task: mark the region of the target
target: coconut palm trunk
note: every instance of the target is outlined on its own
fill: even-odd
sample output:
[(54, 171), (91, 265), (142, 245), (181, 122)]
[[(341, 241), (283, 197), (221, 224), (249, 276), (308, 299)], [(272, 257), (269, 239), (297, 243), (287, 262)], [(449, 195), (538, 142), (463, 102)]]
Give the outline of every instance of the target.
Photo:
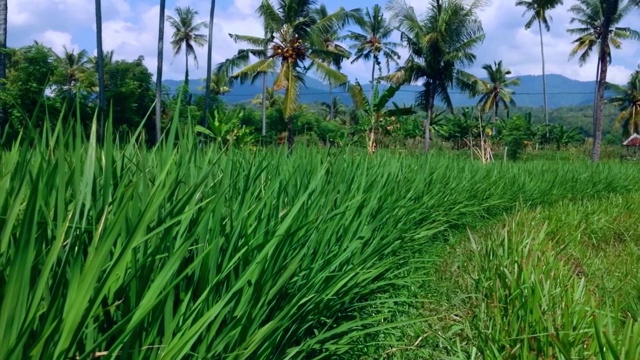
[(99, 104), (98, 109), (99, 117), (98, 138), (100, 142), (104, 140), (106, 103), (104, 73), (104, 56), (102, 42), (102, 23), (101, 0), (95, 0), (96, 31), (97, 49), (97, 56), (98, 88), (98, 94)]
[(160, 5), (158, 43), (157, 63), (156, 84), (156, 93), (155, 118), (153, 136), (153, 143), (156, 144), (160, 141), (162, 109), (162, 81), (163, 61), (164, 39), (165, 10), (166, 6), (166, 0), (160, 0)]
[(187, 51), (185, 51), (185, 77), (184, 84), (185, 90), (188, 94), (189, 84), (189, 65), (188, 58), (189, 60), (189, 55)]
[(331, 81), (330, 80), (328, 85), (329, 87), (330, 105), (330, 120), (334, 120), (335, 114), (334, 103), (334, 99), (332, 85)]
[(378, 57), (374, 55), (373, 60), (372, 70), (371, 75), (371, 84), (370, 97), (370, 101), (373, 102), (373, 95), (375, 80), (375, 71), (376, 65), (378, 61)]
[(266, 136), (266, 96), (267, 82), (267, 78), (266, 74), (263, 75), (262, 92), (262, 122), (262, 137)]
[(543, 93), (544, 115), (545, 124), (549, 125), (548, 114), (547, 96), (546, 77), (545, 60), (544, 49), (543, 38), (542, 23), (539, 18), (538, 21), (540, 36), (541, 55), (542, 61), (542, 71)]
[(214, 18), (216, 2), (215, 0), (212, 0), (210, 9), (208, 41), (207, 66), (207, 73), (205, 89), (205, 105), (203, 117), (202, 122), (202, 126), (206, 128), (208, 124), (208, 117), (210, 105), (211, 87), (212, 58), (213, 32)]
[(602, 44), (608, 44), (609, 39), (608, 32), (605, 32), (602, 36), (599, 52), (599, 69), (597, 82), (596, 105), (594, 111), (594, 122), (593, 124), (594, 134), (592, 151), (591, 156), (593, 162), (598, 162), (600, 158), (600, 152), (602, 136), (602, 122), (604, 97), (608, 67), (608, 55), (606, 51), (606, 47)]
[(428, 99), (427, 110), (427, 117), (424, 122), (424, 151), (427, 152), (430, 150), (430, 126), (433, 119), (434, 109), (435, 98), (435, 94), (430, 94)]
[[(6, 55), (2, 52), (6, 47), (7, 38), (8, 10), (8, 0), (0, 0), (0, 91), (4, 86), (4, 79), (6, 79), (6, 72), (7, 66)], [(0, 110), (0, 140), (4, 137), (7, 123), (8, 123), (8, 113), (6, 104), (2, 103)]]

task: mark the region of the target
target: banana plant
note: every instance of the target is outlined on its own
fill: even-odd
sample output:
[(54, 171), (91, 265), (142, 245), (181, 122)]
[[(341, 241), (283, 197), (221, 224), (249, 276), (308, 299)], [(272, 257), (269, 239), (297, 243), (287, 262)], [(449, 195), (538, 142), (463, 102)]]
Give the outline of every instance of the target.
[(374, 85), (371, 102), (366, 95), (360, 83), (356, 81), (357, 82), (349, 87), (349, 92), (358, 115), (362, 119), (369, 119), (368, 130), (368, 150), (371, 155), (376, 151), (376, 142), (375, 137), (376, 131), (384, 119), (396, 116), (402, 116), (411, 115), (416, 112), (413, 106), (408, 107), (404, 106), (399, 106), (396, 102), (392, 102), (393, 107), (387, 106), (393, 97), (400, 88), (400, 85), (394, 85), (387, 88), (380, 95), (379, 86), (379, 80)]
[(214, 112), (213, 121), (208, 123), (208, 128), (198, 125), (194, 128), (196, 132), (216, 141), (220, 141), (225, 146), (234, 143), (241, 146), (245, 145), (249, 145), (255, 142), (255, 137), (252, 131), (245, 126), (241, 125), (240, 120), (244, 115), (244, 110), (240, 109), (236, 109), (232, 111), (217, 108)]

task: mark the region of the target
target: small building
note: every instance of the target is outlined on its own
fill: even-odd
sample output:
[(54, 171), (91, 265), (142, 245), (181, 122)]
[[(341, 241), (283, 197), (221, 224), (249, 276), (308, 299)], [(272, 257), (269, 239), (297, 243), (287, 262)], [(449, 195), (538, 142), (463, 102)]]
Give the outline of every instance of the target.
[(636, 159), (640, 153), (640, 135), (639, 136), (636, 132), (624, 141), (622, 145), (625, 147), (625, 153), (624, 157), (632, 159)]

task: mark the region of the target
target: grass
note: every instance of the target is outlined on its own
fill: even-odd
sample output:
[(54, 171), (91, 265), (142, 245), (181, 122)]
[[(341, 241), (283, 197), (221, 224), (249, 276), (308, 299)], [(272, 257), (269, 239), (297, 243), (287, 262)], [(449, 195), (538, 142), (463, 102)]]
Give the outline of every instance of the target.
[(499, 226), (480, 230), (448, 250), (439, 269), (445, 273), (440, 284), (445, 289), (431, 298), (441, 300), (441, 306), (423, 310), (428, 315), (445, 311), (451, 316), (425, 326), (445, 338), (446, 348), (420, 349), (432, 358), (489, 359), (640, 359), (640, 282), (636, 266), (640, 260), (640, 237), (636, 231), (640, 216), (640, 196), (631, 194), (561, 202), (552, 206), (525, 209), (507, 217)]
[(423, 284), (437, 285), (424, 270), (434, 268), (430, 258), (448, 236), (517, 209), (518, 204), (545, 205), (563, 200), (625, 193), (633, 190), (640, 176), (634, 169), (617, 163), (593, 165), (586, 162), (561, 163), (533, 161), (522, 164), (498, 163), (486, 166), (463, 159), (381, 152), (372, 158), (356, 151), (331, 152), (300, 148), (290, 156), (279, 150), (240, 150), (198, 146), (190, 134), (171, 129), (167, 143), (182, 139), (176, 146), (162, 145), (152, 149), (109, 141), (98, 147), (94, 128), (89, 142), (56, 129), (33, 146), (17, 145), (0, 155), (0, 339), (0, 359), (61, 359), (120, 356), (129, 359), (300, 359), (376, 357), (402, 343), (396, 335), (424, 324), (420, 318), (399, 319), (412, 308), (415, 298), (398, 298)]

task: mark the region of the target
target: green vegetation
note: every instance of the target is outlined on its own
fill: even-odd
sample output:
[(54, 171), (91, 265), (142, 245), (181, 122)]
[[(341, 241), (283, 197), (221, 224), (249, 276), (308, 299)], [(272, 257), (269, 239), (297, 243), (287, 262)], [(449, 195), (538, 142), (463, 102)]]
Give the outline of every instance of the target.
[[(420, 16), (402, 0), (388, 2), (389, 20), (379, 4), (368, 10), (340, 8), (333, 12), (311, 0), (263, 0), (257, 9), (265, 32), (260, 36), (230, 35), (248, 47), (212, 70), (210, 41), (204, 97), (190, 93), (188, 60), (209, 40), (200, 31), (213, 28), (215, 0), (206, 24), (192, 8), (176, 8), (176, 17), (164, 15), (165, 1), (161, 1), (158, 52), (161, 71), (165, 19), (173, 29), (173, 55), (185, 54), (185, 81), (176, 93), (162, 86), (160, 70), (155, 80), (141, 57), (133, 61), (115, 60), (113, 51), (102, 51), (101, 3), (96, 0), (97, 56), (65, 48), (60, 55), (40, 43), (6, 50), (6, 1), (0, 0), (0, 353), (0, 360), (117, 358), (134, 359), (534, 359), (636, 359), (640, 357), (640, 283), (636, 266), (640, 259), (638, 166), (622, 160), (619, 147), (600, 147), (600, 141), (618, 145), (622, 136), (638, 131), (640, 68), (622, 88), (605, 83), (612, 49), (640, 36), (635, 30), (616, 26), (636, 5), (615, 0), (581, 0), (572, 9), (578, 37), (572, 54), (598, 53), (597, 97), (592, 106), (556, 109), (537, 109), (516, 108), (518, 80), (500, 60), (484, 65), (488, 81), (466, 73), (485, 37), (480, 18), (484, 1), (433, 0)], [(310, 70), (328, 83), (329, 95), (324, 103), (303, 104), (298, 100)], [(532, 15), (524, 28), (538, 22), (542, 50), (542, 25), (548, 30), (548, 15), (558, 0), (517, 1)], [(262, 90), (251, 103), (229, 104), (223, 98), (239, 82), (252, 83), (261, 78)], [(370, 95), (360, 81), (350, 81), (340, 68), (347, 61), (372, 61)], [(421, 85), (415, 104), (398, 104), (392, 100), (402, 87), (417, 82)], [(456, 87), (479, 100), (474, 107), (456, 108), (449, 90)], [(399, 32), (409, 56), (401, 60), (393, 34)], [(334, 87), (351, 96), (351, 106), (333, 94)], [(617, 94), (604, 104), (605, 86)], [(349, 24), (360, 30), (343, 33)], [(604, 113), (617, 124), (603, 122)]]
[(347, 357), (376, 353), (377, 347), (366, 339), (387, 337), (386, 346), (393, 346), (390, 337), (402, 324), (389, 323), (402, 299), (383, 297), (412, 284), (417, 270), (426, 267), (432, 245), (457, 230), (488, 221), (520, 204), (548, 204), (567, 198), (592, 197), (631, 191), (638, 176), (632, 168), (614, 164), (528, 162), (486, 165), (436, 154), (429, 157), (386, 153), (371, 157), (356, 151), (323, 152), (302, 148), (290, 155), (278, 150), (219, 150), (216, 146), (199, 149), (191, 134), (174, 125), (166, 136), (170, 145), (177, 136), (182, 139), (177, 147), (162, 144), (150, 150), (138, 146), (138, 137), (124, 144), (108, 142), (98, 148), (95, 124), (88, 143), (75, 132), (56, 127), (33, 148), (18, 144), (2, 154), (0, 262), (2, 266), (1, 359), (85, 357), (106, 352), (134, 358), (194, 358), (315, 358), (332, 354)]
[(551, 206), (522, 208), (514, 215), (507, 215), (499, 226), (493, 226), (460, 236), (455, 246), (442, 251), (440, 267), (431, 272), (440, 279), (438, 289), (428, 295), (427, 306), (418, 310), (430, 320), (413, 334), (428, 333), (419, 348), (408, 349), (402, 358), (471, 358), (512, 359), (552, 358), (565, 359), (634, 359), (640, 356), (640, 289), (636, 263), (640, 258), (640, 239), (635, 231), (640, 215), (637, 195), (611, 195), (596, 199), (566, 200)]

